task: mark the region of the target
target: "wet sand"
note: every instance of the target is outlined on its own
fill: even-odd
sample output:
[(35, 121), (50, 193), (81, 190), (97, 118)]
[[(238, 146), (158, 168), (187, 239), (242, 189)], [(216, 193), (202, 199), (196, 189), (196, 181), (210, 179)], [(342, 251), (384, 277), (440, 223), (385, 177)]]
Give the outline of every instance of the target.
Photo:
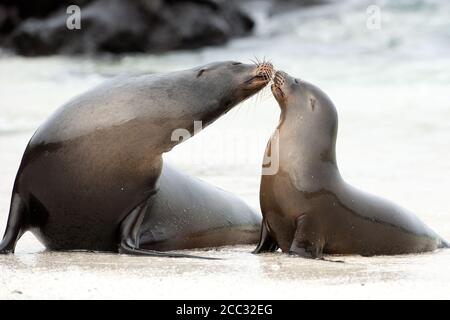
[(374, 299), (416, 298), (445, 299), (450, 298), (450, 274), (440, 266), (450, 265), (450, 250), (434, 253), (410, 256), (363, 258), (359, 257), (331, 257), (344, 262), (311, 261), (287, 256), (279, 253), (256, 256), (249, 253), (253, 246), (239, 246), (210, 251), (189, 251), (199, 255), (222, 258), (219, 262), (193, 259), (178, 259), (134, 257), (109, 254), (81, 253), (30, 253), (22, 252), (12, 256), (0, 257), (0, 299), (94, 299), (98, 298), (111, 299)]

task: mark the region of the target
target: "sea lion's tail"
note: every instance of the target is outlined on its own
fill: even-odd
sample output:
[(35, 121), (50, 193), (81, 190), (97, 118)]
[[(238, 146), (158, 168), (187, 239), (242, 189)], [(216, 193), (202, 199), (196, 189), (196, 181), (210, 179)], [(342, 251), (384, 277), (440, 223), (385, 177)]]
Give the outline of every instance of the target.
[(27, 216), (28, 214), (27, 207), (18, 193), (14, 192), (12, 196), (10, 211), (6, 230), (3, 239), (0, 244), (0, 254), (5, 254), (14, 253), (15, 248), (17, 242), (20, 238), (27, 230)]

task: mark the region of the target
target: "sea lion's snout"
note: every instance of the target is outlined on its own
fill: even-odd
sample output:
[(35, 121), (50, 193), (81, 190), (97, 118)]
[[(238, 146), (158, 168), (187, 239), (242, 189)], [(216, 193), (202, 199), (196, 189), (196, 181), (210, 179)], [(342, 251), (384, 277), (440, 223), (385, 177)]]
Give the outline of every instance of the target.
[(276, 86), (281, 88), (284, 85), (287, 74), (285, 72), (281, 71), (277, 71), (275, 74), (274, 79), (274, 83)]
[(264, 62), (257, 65), (257, 71), (256, 69), (257, 76), (267, 83), (272, 79), (272, 77), (274, 69), (273, 64), (269, 62)]
[(282, 107), (285, 103), (285, 96), (284, 85), (286, 81), (286, 77), (287, 75), (285, 72), (281, 71), (277, 71), (274, 76), (273, 84), (271, 88), (273, 94), (275, 98)]
[(248, 80), (244, 83), (247, 85), (247, 89), (254, 90), (259, 90), (263, 88), (272, 80), (273, 72), (273, 65), (269, 62), (263, 62), (255, 65), (252, 69)]

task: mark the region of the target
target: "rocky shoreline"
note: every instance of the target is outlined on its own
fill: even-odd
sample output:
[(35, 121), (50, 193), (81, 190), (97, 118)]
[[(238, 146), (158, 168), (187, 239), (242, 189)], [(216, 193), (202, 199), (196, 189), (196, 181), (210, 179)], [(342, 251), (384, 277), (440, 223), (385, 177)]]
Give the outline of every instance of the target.
[[(156, 53), (174, 50), (193, 49), (209, 46), (223, 45), (231, 39), (251, 35), (255, 24), (251, 17), (241, 6), (243, 1), (229, 0), (63, 0), (3, 0), (0, 4), (0, 47), (17, 54), (27, 56), (37, 56), (59, 54), (84, 54), (142, 52)], [(66, 26), (69, 15), (66, 8), (71, 5), (77, 5), (81, 11), (81, 29), (70, 29)], [(277, 5), (272, 7), (278, 10), (284, 6), (316, 4), (318, 0), (265, 0)]]
[[(5, 0), (0, 7), (0, 45), (20, 55), (32, 56), (58, 54), (82, 54), (137, 52), (160, 52), (181, 49), (193, 49), (205, 46), (224, 44), (232, 38), (248, 35), (252, 31), (254, 24), (251, 18), (243, 12), (233, 2), (206, 0), (191, 0), (187, 1), (175, 0), (166, 1), (158, 0), (98, 0), (28, 1), (24, 0), (14, 1)], [(78, 5), (81, 9), (81, 29), (68, 30), (66, 23), (68, 16), (66, 10), (68, 5)]]

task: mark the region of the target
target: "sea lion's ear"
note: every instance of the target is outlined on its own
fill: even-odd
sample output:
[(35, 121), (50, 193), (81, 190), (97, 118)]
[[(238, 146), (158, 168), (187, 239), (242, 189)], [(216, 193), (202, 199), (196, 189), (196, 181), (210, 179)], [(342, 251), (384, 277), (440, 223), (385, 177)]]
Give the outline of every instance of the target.
[(201, 77), (203, 74), (207, 69), (203, 68), (198, 72), (197, 77), (197, 78)]
[(314, 111), (315, 109), (316, 103), (316, 99), (312, 98), (310, 98), (310, 102), (312, 110)]

